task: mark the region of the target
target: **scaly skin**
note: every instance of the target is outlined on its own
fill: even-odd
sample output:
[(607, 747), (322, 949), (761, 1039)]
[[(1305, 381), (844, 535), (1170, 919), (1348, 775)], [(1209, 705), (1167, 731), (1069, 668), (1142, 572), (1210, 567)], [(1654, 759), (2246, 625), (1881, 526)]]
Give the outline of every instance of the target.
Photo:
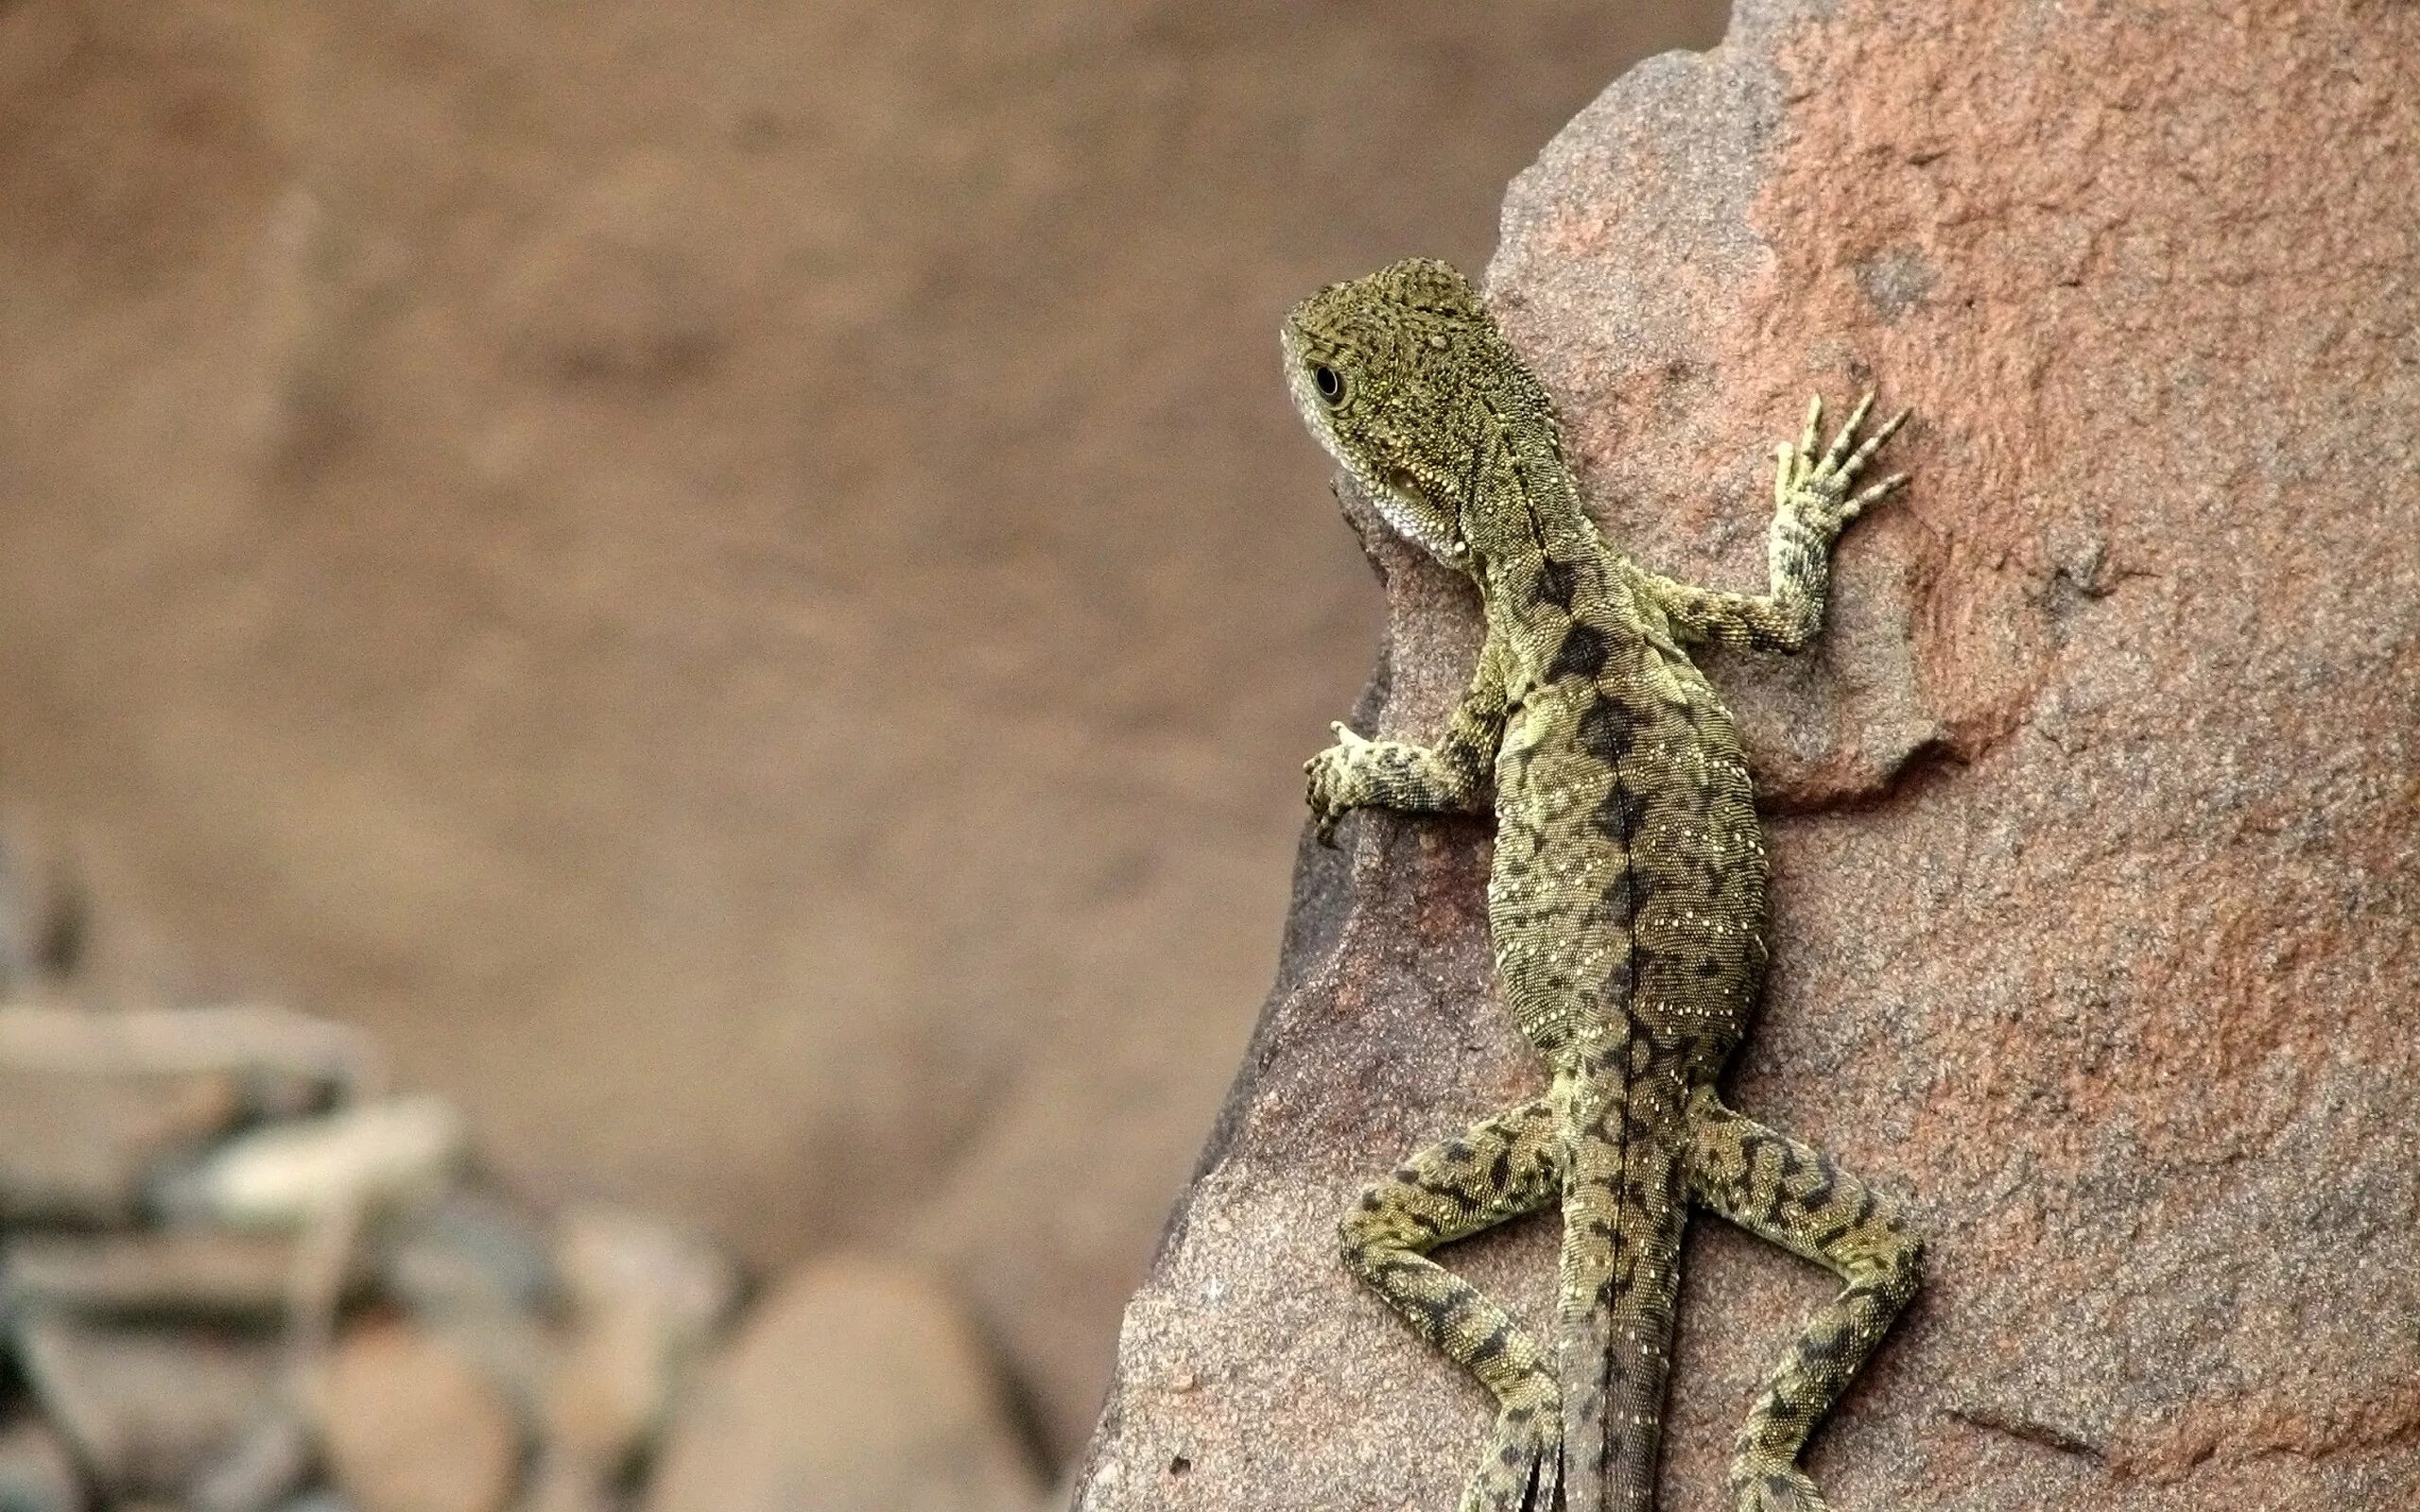
[[(1736, 727), (1686, 651), (1704, 643), (1794, 652), (1820, 630), (1833, 542), (1850, 519), (1904, 481), (1895, 475), (1856, 493), (1852, 484), (1900, 419), (1858, 440), (1865, 402), (1819, 457), (1820, 401), (1797, 443), (1779, 448), (1767, 593), (1713, 592), (1650, 573), (1607, 544), (1583, 510), (1547, 395), (1513, 355), (1470, 284), (1445, 264), (1413, 260), (1325, 290), (1291, 312), (1283, 333), (1288, 381), (1311, 431), (1366, 486), (1392, 527), (1478, 583), (1488, 627), (1473, 685), (1436, 746), (1368, 740), (1338, 726), (1339, 743), (1307, 762), (1309, 801), (1323, 836), (1352, 808), (1470, 812), (1493, 799), (1498, 826), (1488, 905), (1503, 998), (1551, 1072), (1546, 1093), (1415, 1155), (1367, 1192), (1340, 1227), (1344, 1261), (1420, 1332), (1494, 1392), (1500, 1413), (1461, 1512), (1643, 1512), (1651, 1505), (1683, 1225), (1693, 1203), (1835, 1271), (1846, 1284), (1790, 1346), (1738, 1436), (1730, 1476), (1737, 1512), (1822, 1512), (1824, 1503), (1796, 1463), (1807, 1437), (1916, 1289), (1919, 1246), (1895, 1201), (1836, 1168), (1825, 1156), (1723, 1107), (1714, 1083), (1738, 1040), (1761, 979), (1768, 865)], [(1564, 1223), (1552, 1353), (1479, 1291), (1425, 1258), (1434, 1246), (1557, 1202)]]

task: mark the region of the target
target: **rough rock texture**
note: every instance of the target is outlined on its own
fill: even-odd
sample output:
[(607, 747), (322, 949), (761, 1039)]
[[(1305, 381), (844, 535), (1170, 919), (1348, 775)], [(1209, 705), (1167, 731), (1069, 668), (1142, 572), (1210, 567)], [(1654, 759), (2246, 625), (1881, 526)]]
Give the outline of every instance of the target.
[(856, 1259), (821, 1262), (788, 1279), (757, 1309), (677, 1416), (644, 1503), (649, 1512), (1023, 1512), (1036, 1503), (1042, 1487), (984, 1348), (960, 1312), (937, 1287)]
[[(2069, 7), (1755, 0), (1719, 52), (1642, 65), (1573, 122), (1511, 191), (1491, 291), (1555, 393), (1609, 532), (1660, 568), (1739, 584), (1758, 579), (1770, 451), (1813, 389), (1844, 398), (1871, 375), (1923, 415), (1903, 442), (1916, 486), (1846, 541), (1825, 647), (1796, 665), (1721, 664), (1774, 813), (1776, 959), (1764, 1014), (1734, 1078), (1737, 1102), (1913, 1200), (1932, 1236), (1927, 1290), (1812, 1452), (1812, 1470), (1845, 1508), (2321, 1509), (2397, 1505), (2420, 1479), (2420, 1126), (2409, 991), (2420, 973), (2420, 237), (2409, 176), (2420, 154), (2420, 9), (2397, 5)], [(1484, 1398), (1356, 1288), (1333, 1259), (1333, 1215), (1399, 1152), (1535, 1085), (1538, 1071), (1489, 998), (1481, 903), (1485, 827), (1364, 817), (1342, 858), (1305, 852), (1282, 975), (1202, 1167), (1125, 1323), (1117, 1377), (1077, 1500), (1083, 1509), (1450, 1507), (1485, 1423)], [(1716, 1508), (1728, 1438), (1763, 1372), (1828, 1278), (1706, 1220), (1692, 1228), (1664, 1482), (1670, 1508)], [(1391, 637), (1366, 713), (1390, 730), (1435, 730), (1475, 644), (1469, 594), (1382, 541)], [(1534, 1222), (1460, 1247), (1452, 1263), (1537, 1309), (1549, 1278), (1551, 1226)]]
[(1477, 256), (1503, 179), (1607, 77), (1644, 49), (1711, 38), (1720, 0), (1392, 0), (1381, 7), (1186, 0), (11, 0), (0, 6), (0, 801), (30, 812), (95, 897), (84, 927), (32, 936), (35, 955), (74, 939), (109, 986), (257, 989), (376, 1028), (410, 1083), (461, 1102), (505, 1177), (540, 1195), (606, 1195), (709, 1225), (768, 1266), (851, 1240), (914, 1249), (946, 1266), (1009, 1346), (1063, 1452), (1078, 1447), (1097, 1407), (1115, 1318), (1251, 1023), (1295, 819), (1292, 761), (1351, 686), (1372, 621), (1273, 371), (1276, 318), (1303, 290), (1412, 246)]

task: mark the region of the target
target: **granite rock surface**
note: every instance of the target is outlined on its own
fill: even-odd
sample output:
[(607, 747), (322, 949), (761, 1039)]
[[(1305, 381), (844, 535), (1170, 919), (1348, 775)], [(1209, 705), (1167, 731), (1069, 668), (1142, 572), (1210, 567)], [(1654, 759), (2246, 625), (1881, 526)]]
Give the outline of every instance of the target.
[[(1571, 123), (1512, 188), (1488, 286), (1510, 332), (1561, 401), (1580, 470), (1610, 537), (1659, 569), (1740, 586), (1759, 580), (1771, 449), (1812, 391), (1844, 399), (1870, 382), (1920, 413), (1897, 447), (1915, 486), (1844, 541), (1827, 638), (1797, 662), (1719, 662), (1772, 814), (1775, 961), (1761, 1018), (1731, 1079), (1735, 1103), (1911, 1200), (1931, 1238), (1925, 1293), (1811, 1449), (1810, 1469), (1842, 1509), (2327, 1509), (2399, 1505), (2420, 1477), (2420, 1062), (2411, 1015), (2419, 961), (2420, 237), (2409, 170), (2420, 157), (2420, 10), (2394, 5), (1927, 6), (1865, 0), (1745, 0), (1721, 48), (1639, 66)], [(1488, 1420), (1484, 1397), (1356, 1287), (1334, 1259), (1334, 1217), (1403, 1151), (1535, 1088), (1541, 1073), (1492, 999), (1482, 908), (1485, 824), (1357, 818), (1339, 855), (1305, 850), (1281, 975), (1201, 1165), (1124, 1325), (1116, 1379), (1076, 1496), (1081, 1508), (1449, 1508)], [(1690, 1233), (1660, 1505), (1720, 1508), (1729, 1435), (1826, 1276), (1704, 1218)], [(1469, 592), (1364, 526), (1390, 604), (1389, 636), (1358, 728), (1434, 731), (1477, 644)], [(1448, 1250), (1449, 1263), (1540, 1315), (1555, 1235), (1536, 1220)]]

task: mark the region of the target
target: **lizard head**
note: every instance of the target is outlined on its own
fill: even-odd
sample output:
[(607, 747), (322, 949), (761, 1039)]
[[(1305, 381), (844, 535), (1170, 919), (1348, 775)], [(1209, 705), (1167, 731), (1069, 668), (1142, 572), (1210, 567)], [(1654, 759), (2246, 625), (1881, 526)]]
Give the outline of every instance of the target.
[(1554, 430), (1551, 406), (1543, 391), (1513, 355), (1470, 282), (1443, 262), (1415, 258), (1324, 289), (1291, 310), (1282, 330), (1287, 376), (1297, 405), (1313, 435), (1364, 486), (1392, 527), (1447, 564), (1470, 570), (1475, 547), (1486, 551), (1493, 523), (1479, 517), (1478, 481), (1488, 452), (1506, 423), (1541, 427), (1550, 443)]

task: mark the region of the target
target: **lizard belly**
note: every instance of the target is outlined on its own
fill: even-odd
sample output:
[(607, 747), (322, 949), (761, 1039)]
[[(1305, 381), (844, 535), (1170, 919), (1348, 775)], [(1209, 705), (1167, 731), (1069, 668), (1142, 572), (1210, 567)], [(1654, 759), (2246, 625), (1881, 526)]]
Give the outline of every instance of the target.
[(1531, 1040), (1549, 1055), (1578, 1040), (1600, 1036), (1643, 1037), (1702, 1076), (1711, 1076), (1738, 1040), (1760, 976), (1767, 866), (1753, 798), (1728, 714), (1700, 680), (1679, 699), (1619, 687), (1570, 686), (1520, 708), (1509, 722), (1497, 769), (1498, 833), (1489, 892), (1492, 941), (1507, 1004)]

